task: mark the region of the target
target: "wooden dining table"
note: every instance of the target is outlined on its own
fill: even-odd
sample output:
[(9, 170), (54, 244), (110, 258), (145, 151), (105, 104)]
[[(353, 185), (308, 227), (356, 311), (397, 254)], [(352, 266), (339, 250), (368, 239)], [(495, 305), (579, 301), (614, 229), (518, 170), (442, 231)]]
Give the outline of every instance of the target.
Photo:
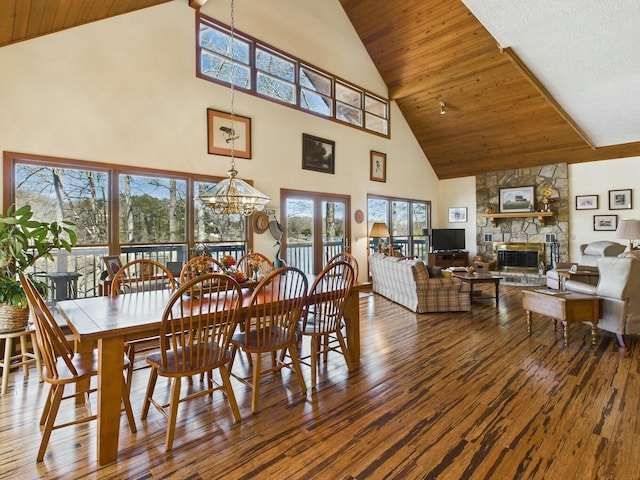
[[(82, 298), (57, 302), (57, 309), (66, 321), (74, 336), (76, 352), (91, 352), (97, 344), (99, 360), (97, 393), (98, 397), (97, 414), (97, 459), (99, 465), (106, 465), (117, 460), (121, 407), (120, 397), (122, 385), (122, 359), (124, 354), (125, 342), (156, 336), (159, 332), (161, 320), (164, 308), (172, 294), (169, 289), (120, 295), (115, 297), (105, 296)], [(370, 288), (369, 281), (355, 284), (346, 303), (344, 318), (346, 327), (347, 347), (353, 361), (357, 363), (360, 357), (359, 304), (359, 292)], [(243, 289), (243, 303), (241, 315), (248, 310), (251, 294), (251, 289)], [(308, 276), (309, 288), (313, 282), (313, 276)], [(308, 297), (309, 304), (313, 298)]]

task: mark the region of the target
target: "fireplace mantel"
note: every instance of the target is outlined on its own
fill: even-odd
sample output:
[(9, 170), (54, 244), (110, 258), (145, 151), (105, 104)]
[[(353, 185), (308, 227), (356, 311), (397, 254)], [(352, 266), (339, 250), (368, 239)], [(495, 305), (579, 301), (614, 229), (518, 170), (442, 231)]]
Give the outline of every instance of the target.
[(493, 213), (481, 214), (480, 216), (484, 218), (489, 218), (493, 227), (497, 227), (497, 219), (508, 218), (537, 218), (541, 226), (545, 226), (545, 217), (552, 217), (555, 213), (551, 211), (546, 212), (529, 212), (507, 213)]

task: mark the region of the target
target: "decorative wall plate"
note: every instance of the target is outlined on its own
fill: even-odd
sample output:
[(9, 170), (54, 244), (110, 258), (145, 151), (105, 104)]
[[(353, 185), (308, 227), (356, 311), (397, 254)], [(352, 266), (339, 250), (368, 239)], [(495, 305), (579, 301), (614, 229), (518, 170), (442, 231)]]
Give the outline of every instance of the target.
[(354, 215), (355, 221), (356, 223), (361, 224), (364, 220), (364, 215), (363, 211), (358, 209), (355, 213)]

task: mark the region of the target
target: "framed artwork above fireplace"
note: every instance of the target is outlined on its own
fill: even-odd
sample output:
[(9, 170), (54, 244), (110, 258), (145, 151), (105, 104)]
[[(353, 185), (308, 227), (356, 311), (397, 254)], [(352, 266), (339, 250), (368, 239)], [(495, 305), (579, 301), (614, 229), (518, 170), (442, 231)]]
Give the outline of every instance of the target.
[(529, 212), (534, 211), (534, 201), (535, 197), (534, 192), (534, 186), (520, 186), (522, 187), (500, 188), (499, 194), (500, 210), (501, 213), (508, 213)]

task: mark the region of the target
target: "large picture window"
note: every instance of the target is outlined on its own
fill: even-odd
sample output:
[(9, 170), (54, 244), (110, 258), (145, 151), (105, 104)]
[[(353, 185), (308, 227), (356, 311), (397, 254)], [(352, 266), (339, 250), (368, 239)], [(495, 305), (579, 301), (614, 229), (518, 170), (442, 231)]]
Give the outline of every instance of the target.
[[(429, 248), (426, 232), (430, 227), (431, 204), (427, 201), (404, 199), (369, 195), (368, 200), (368, 232), (374, 223), (378, 222), (386, 224), (391, 235), (391, 239), (382, 239), (385, 246), (393, 245), (394, 250), (402, 256), (415, 257), (426, 261)], [(378, 239), (370, 238), (370, 253), (375, 253)]]
[(32, 205), (36, 221), (68, 220), (74, 223), (79, 242), (70, 255), (67, 251), (54, 252), (54, 261), (41, 260), (35, 267), (35, 271), (42, 274), (50, 272), (79, 272), (77, 291), (79, 296), (93, 296), (99, 293), (101, 276), (104, 270), (103, 256), (118, 255), (123, 263), (139, 258), (149, 258), (165, 264), (172, 262), (182, 264), (188, 259), (189, 253), (196, 243), (204, 243), (215, 256), (230, 254), (238, 258), (250, 250), (250, 223), (242, 216), (216, 215), (198, 199), (201, 195), (222, 179), (215, 177), (195, 177), (187, 173), (158, 171), (144, 168), (121, 167), (66, 159), (5, 152), (4, 163), (4, 211), (13, 203), (18, 208), (27, 204)]

